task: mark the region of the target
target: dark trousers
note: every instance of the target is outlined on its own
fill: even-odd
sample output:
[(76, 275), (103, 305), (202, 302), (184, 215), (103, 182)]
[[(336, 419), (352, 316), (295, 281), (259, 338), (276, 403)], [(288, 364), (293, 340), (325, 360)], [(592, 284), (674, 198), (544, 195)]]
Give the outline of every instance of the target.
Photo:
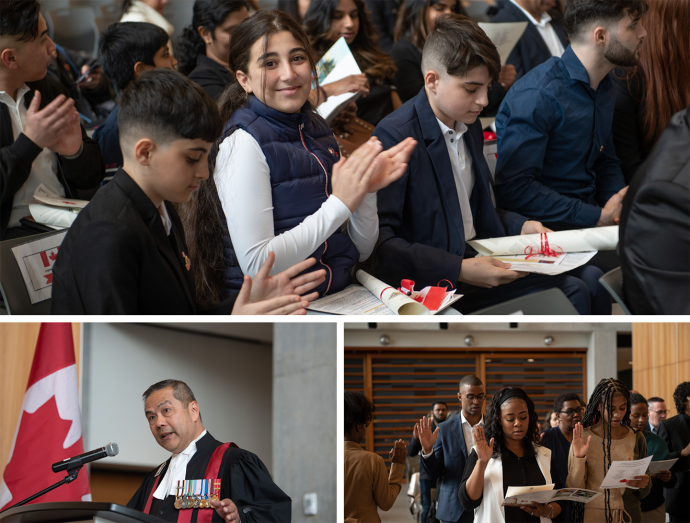
[(616, 268), (620, 267), (621, 263), (616, 250), (612, 251), (600, 251), (589, 261), (588, 265), (592, 265), (599, 268), (605, 274)]
[(537, 292), (555, 288), (559, 288), (565, 295), (581, 315), (610, 315), (612, 311), (611, 297), (598, 281), (604, 273), (600, 269), (589, 264), (560, 275), (553, 276), (537, 274), (531, 274), (508, 284), (488, 289), (466, 284), (459, 284), (457, 293), (465, 295), (452, 306), (464, 314), (480, 310), (501, 303)]
[(468, 511), (464, 511), (461, 517), (456, 521), (458, 522), (441, 522), (444, 523), (472, 523), (474, 520), (474, 513), (473, 509)]
[(422, 514), (421, 519), (422, 523), (426, 523), (428, 513), (431, 506), (432, 501), (431, 496), (431, 492), (434, 482), (430, 481), (429, 479), (420, 477), (420, 486), (422, 501)]

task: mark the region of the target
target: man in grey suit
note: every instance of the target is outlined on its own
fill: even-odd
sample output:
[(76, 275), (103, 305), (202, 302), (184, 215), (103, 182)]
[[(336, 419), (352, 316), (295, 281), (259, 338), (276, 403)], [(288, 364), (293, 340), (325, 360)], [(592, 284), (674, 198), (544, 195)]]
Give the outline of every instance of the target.
[(432, 420), (425, 417), (420, 420), (418, 431), (422, 448), (421, 468), (432, 482), (441, 478), (436, 517), (444, 523), (472, 522), (474, 513), (465, 511), (457, 499), (457, 493), (464, 469), (467, 456), (473, 445), (472, 428), (478, 424), (483, 425), (483, 405), (486, 397), (483, 383), (477, 376), (467, 375), (460, 381), (458, 397), (462, 406), (460, 415), (442, 423), (432, 433)]

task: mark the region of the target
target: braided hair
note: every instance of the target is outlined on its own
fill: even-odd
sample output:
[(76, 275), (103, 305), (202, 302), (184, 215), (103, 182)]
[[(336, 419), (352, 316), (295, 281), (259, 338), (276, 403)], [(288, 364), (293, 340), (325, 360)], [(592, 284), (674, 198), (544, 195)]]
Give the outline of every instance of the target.
[[(603, 418), (604, 409), (606, 409), (607, 421), (603, 428), (603, 437), (602, 442), (604, 457), (603, 461), (604, 475), (608, 472), (612, 462), (611, 451), (611, 442), (613, 399), (616, 394), (622, 394), (626, 401), (626, 413), (621, 423), (622, 426), (630, 426), (630, 393), (626, 385), (622, 381), (612, 378), (600, 380), (591, 396), (581, 422), (583, 428), (588, 428), (598, 424)], [(582, 523), (584, 519), (584, 504), (575, 502), (572, 514), (575, 523)], [(613, 518), (610, 506), (610, 489), (604, 490), (605, 513), (606, 523), (612, 523)]]

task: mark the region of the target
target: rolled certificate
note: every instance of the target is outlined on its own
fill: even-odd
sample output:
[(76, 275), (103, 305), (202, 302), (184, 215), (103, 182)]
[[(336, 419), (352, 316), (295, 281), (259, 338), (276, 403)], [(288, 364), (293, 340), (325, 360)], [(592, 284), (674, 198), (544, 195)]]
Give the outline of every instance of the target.
[(360, 283), (370, 291), (373, 295), (377, 297), (390, 309), (399, 315), (429, 315), (430, 311), (423, 305), (413, 300), (401, 292), (360, 269), (356, 275)]
[(618, 243), (618, 226), (605, 227), (577, 230), (563, 231), (479, 240), (474, 240), (467, 242), (480, 254), (486, 256), (494, 256), (536, 254), (542, 253), (546, 247), (556, 254), (580, 252), (615, 250)]

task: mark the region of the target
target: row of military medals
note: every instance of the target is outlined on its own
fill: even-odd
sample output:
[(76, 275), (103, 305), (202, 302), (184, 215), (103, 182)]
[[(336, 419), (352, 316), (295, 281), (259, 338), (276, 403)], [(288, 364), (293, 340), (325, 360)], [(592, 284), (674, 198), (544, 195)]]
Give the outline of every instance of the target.
[(186, 480), (177, 482), (175, 506), (176, 509), (197, 509), (214, 508), (211, 504), (211, 500), (219, 500), (221, 479), (205, 479), (203, 480)]

